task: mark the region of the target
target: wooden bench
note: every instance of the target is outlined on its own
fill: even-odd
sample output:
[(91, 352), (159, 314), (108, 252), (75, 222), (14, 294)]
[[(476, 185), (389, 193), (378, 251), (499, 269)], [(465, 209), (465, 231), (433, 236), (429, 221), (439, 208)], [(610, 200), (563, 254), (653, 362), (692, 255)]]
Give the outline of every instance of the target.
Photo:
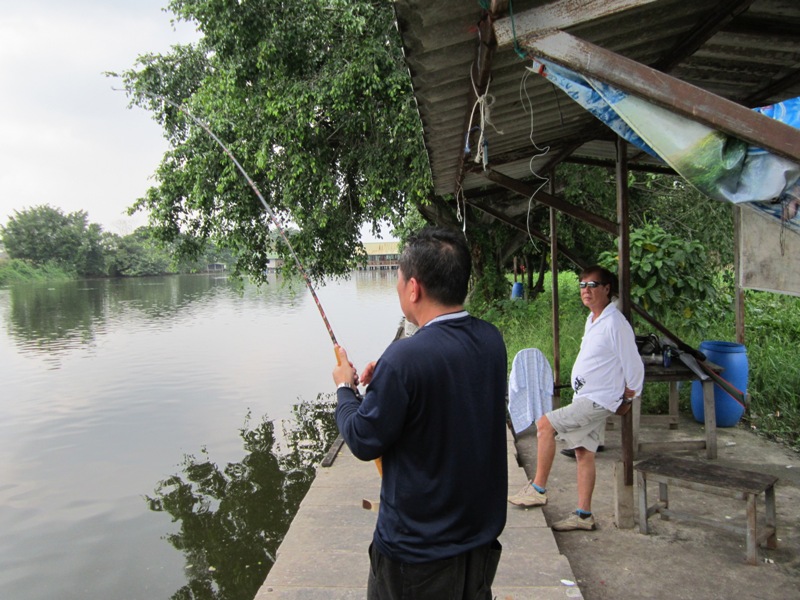
[[(766, 542), (766, 547), (773, 549), (777, 547), (775, 495), (774, 486), (778, 478), (760, 473), (730, 468), (708, 463), (663, 456), (656, 456), (635, 465), (639, 492), (639, 529), (642, 534), (648, 534), (648, 518), (655, 513), (659, 513), (664, 521), (671, 517), (700, 523), (726, 530), (746, 534), (746, 559), (749, 564), (757, 564), (757, 546)], [(745, 527), (738, 526), (707, 518), (669, 510), (668, 485), (677, 486), (728, 497), (736, 498), (747, 501), (747, 523)], [(762, 531), (757, 530), (756, 498), (763, 493), (765, 500), (765, 524)], [(659, 501), (648, 507), (646, 485), (648, 481), (658, 482), (659, 486)]]

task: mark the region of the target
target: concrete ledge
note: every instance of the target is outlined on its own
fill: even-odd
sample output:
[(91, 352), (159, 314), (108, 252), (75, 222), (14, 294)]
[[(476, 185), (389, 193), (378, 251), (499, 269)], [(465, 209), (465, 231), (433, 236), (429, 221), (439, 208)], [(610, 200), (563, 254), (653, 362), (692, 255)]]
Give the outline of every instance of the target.
[[(362, 500), (379, 501), (380, 479), (374, 463), (359, 461), (344, 444), (330, 467), (320, 468), (277, 553), (276, 561), (254, 600), (363, 600), (366, 594), (366, 585), (369, 566), (368, 547), (372, 539), (377, 512), (362, 508)], [(541, 508), (522, 508), (509, 505), (506, 528), (500, 537), (503, 552), (493, 588), (493, 595), (504, 600), (550, 600), (582, 597), (567, 559), (561, 554)], [(524, 470), (518, 466), (513, 437), (508, 433), (508, 460), (509, 494), (515, 493), (529, 481)]]

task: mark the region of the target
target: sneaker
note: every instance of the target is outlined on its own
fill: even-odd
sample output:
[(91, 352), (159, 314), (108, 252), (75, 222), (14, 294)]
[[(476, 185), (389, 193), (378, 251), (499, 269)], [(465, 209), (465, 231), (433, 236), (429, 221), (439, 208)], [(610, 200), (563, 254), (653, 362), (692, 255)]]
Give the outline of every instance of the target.
[(508, 502), (514, 505), (526, 507), (539, 506), (545, 505), (547, 502), (547, 497), (546, 493), (540, 493), (533, 487), (531, 482), (528, 482), (517, 494), (508, 497)]
[[(574, 459), (576, 456), (575, 449), (563, 449), (559, 452), (563, 455)], [(605, 449), (604, 445), (599, 445), (597, 449), (597, 453), (602, 452), (605, 450)]]
[(556, 531), (587, 530), (596, 530), (596, 525), (593, 516), (582, 518), (576, 513), (573, 513), (564, 519), (553, 524), (552, 529)]

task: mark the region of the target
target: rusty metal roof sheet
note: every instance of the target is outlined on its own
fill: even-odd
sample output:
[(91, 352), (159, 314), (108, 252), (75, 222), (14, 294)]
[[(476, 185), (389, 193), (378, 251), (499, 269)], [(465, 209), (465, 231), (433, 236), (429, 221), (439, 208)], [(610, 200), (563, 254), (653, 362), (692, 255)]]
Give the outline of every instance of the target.
[[(469, 154), (465, 154), (470, 120), (478, 125), (480, 116), (473, 91), (480, 63), (489, 63), (486, 96), (489, 123), (483, 123), (488, 146), (488, 167), (516, 180), (536, 181), (536, 174), (562, 160), (614, 164), (615, 134), (541, 76), (528, 70), (533, 61), (521, 58), (512, 47), (493, 48), (491, 22), (511, 16), (513, 21), (530, 10), (552, 7), (568, 9), (602, 5), (626, 4), (635, 8), (561, 29), (572, 35), (750, 108), (800, 96), (800, 0), (583, 0), (538, 0), (494, 1), (495, 13), (483, 9), (489, 2), (454, 0), (399, 0), (393, 3), (424, 131), (436, 193), (440, 195), (493, 190), (497, 185), (485, 177), (483, 165), (473, 163), (475, 139), (470, 138)], [(662, 162), (633, 148), (628, 157), (630, 168), (668, 169)]]

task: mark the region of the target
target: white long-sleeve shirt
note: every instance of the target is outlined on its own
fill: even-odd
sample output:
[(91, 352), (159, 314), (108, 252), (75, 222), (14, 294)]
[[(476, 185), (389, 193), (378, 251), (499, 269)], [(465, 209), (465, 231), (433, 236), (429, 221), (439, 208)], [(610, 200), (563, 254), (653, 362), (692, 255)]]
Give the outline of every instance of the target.
[(579, 353), (573, 366), (571, 377), (575, 397), (584, 396), (613, 412), (620, 406), (625, 387), (634, 390), (636, 396), (641, 395), (644, 379), (644, 366), (636, 346), (633, 329), (623, 315), (617, 309), (611, 302), (593, 322), (592, 313), (588, 316)]

